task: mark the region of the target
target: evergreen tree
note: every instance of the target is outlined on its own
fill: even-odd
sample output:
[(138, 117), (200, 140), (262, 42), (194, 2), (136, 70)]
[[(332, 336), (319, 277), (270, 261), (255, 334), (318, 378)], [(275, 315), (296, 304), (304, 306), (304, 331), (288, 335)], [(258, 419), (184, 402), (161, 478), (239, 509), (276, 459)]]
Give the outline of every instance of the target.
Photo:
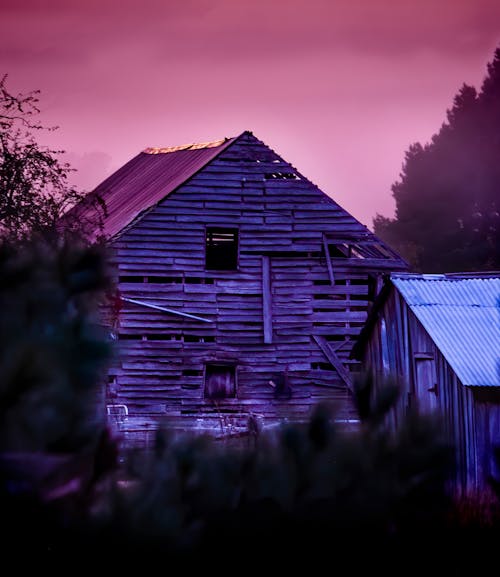
[(406, 153), (400, 178), (391, 188), (396, 202), (395, 220), (378, 214), (374, 220), (374, 231), (395, 248), (418, 270), (425, 272), (438, 272), (496, 270), (500, 267), (500, 47), (495, 53), (479, 93), (472, 87), (464, 84), (454, 98), (453, 106), (447, 112), (446, 120), (427, 145), (412, 144)]

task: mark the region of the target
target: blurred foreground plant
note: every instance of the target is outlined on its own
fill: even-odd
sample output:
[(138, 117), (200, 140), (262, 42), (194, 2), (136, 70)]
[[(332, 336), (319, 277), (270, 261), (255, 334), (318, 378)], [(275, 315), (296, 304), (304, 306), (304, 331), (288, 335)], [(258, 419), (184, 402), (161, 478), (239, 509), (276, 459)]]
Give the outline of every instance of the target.
[(334, 542), (349, 546), (370, 534), (372, 539), (400, 536), (415, 530), (434, 530), (443, 523), (449, 502), (445, 487), (452, 469), (453, 453), (437, 418), (410, 414), (397, 431), (390, 431), (385, 418), (397, 399), (399, 388), (390, 382), (382, 391), (373, 392), (370, 379), (360, 379), (355, 388), (355, 398), (361, 421), (358, 431), (343, 430), (335, 421), (335, 410), (325, 405), (318, 405), (307, 424), (286, 424), (277, 431), (260, 433), (256, 442), (232, 448), (206, 437), (173, 438), (166, 427), (158, 430), (155, 449), (151, 453), (137, 452), (129, 454), (126, 482), (115, 486), (111, 499), (102, 504), (98, 516), (107, 548), (115, 546), (117, 552), (126, 542), (128, 551), (135, 550), (141, 553), (180, 553), (201, 552), (259, 556), (283, 552), (328, 551)]
[(0, 248), (0, 451), (31, 451), (70, 452), (78, 451), (96, 440), (105, 424), (103, 413), (98, 414), (99, 401), (103, 372), (110, 354), (110, 346), (103, 329), (99, 327), (97, 312), (98, 297), (107, 285), (104, 256), (98, 247), (87, 247), (69, 242), (58, 245), (53, 243), (32, 241), (21, 245), (4, 243)]
[(99, 325), (97, 313), (98, 301), (108, 284), (105, 252), (98, 246), (88, 247), (74, 239), (33, 240), (11, 243), (5, 242), (0, 245), (0, 503), (3, 520), (13, 540), (21, 535), (26, 543), (44, 548), (51, 532), (58, 533), (65, 523), (72, 523), (75, 515), (87, 508), (92, 488), (103, 469), (113, 467), (112, 447), (107, 436), (102, 382), (111, 352), (106, 334)]

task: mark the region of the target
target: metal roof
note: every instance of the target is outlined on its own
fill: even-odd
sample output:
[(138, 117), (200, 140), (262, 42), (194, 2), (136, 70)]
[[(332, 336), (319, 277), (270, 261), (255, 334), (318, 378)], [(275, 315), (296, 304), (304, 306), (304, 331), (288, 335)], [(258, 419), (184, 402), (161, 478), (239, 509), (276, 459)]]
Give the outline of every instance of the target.
[(72, 216), (79, 215), (90, 220), (99, 213), (95, 200), (100, 198), (105, 207), (105, 214), (102, 233), (108, 238), (113, 237), (135, 220), (138, 216), (154, 206), (195, 174), (233, 142), (236, 137), (212, 142), (164, 148), (149, 148), (137, 155), (105, 180), (93, 191), (89, 193), (82, 203), (72, 208)]
[(483, 275), (472, 276), (403, 274), (391, 274), (391, 280), (408, 305), (435, 343), (462, 383), (468, 386), (500, 386), (500, 274), (495, 276)]

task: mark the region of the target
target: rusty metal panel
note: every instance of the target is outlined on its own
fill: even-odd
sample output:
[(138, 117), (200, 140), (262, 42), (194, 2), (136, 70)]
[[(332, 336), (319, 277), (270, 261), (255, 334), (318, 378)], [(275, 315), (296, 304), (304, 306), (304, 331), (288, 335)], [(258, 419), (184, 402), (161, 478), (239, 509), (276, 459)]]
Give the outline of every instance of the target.
[(90, 219), (97, 210), (92, 200), (99, 197), (105, 205), (102, 234), (108, 238), (112, 238), (135, 220), (138, 216), (151, 208), (189, 179), (233, 142), (235, 138), (208, 143), (166, 148), (150, 148), (140, 153), (101, 183), (97, 188), (88, 195), (88, 199), (74, 209), (85, 217)]

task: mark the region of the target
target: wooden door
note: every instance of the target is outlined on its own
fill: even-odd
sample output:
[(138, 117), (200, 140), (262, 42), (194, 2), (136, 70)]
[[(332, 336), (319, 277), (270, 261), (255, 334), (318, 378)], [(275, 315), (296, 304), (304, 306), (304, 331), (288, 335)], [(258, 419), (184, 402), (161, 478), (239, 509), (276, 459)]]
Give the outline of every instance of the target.
[(435, 362), (433, 355), (429, 354), (415, 354), (414, 359), (414, 401), (421, 413), (430, 413), (435, 411), (438, 406), (438, 387)]

